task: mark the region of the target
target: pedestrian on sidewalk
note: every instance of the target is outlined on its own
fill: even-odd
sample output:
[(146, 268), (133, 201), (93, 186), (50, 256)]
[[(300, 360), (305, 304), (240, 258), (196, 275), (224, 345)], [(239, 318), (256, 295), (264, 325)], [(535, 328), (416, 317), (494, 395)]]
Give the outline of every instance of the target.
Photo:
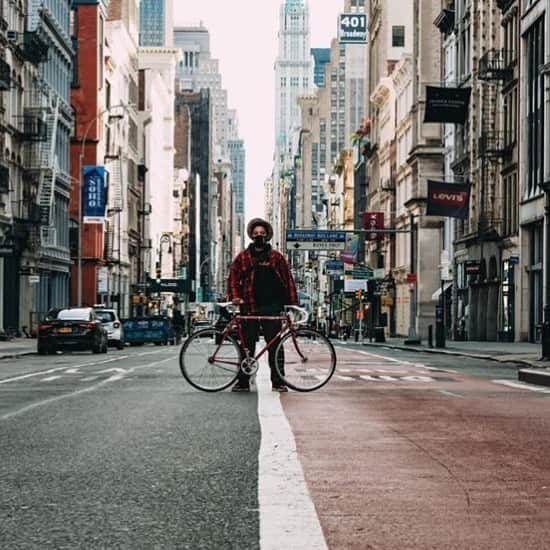
[[(295, 284), (288, 263), (281, 253), (273, 249), (269, 242), (273, 236), (273, 230), (270, 223), (260, 218), (253, 218), (247, 226), (247, 235), (252, 241), (247, 248), (238, 254), (231, 265), (228, 282), (228, 296), (230, 301), (241, 307), (241, 313), (265, 316), (279, 316), (285, 305), (297, 305), (298, 301)], [(253, 357), (261, 325), (266, 343), (271, 341), (281, 328), (281, 320), (270, 320), (254, 321), (243, 322), (245, 344)], [(269, 350), (268, 358), (271, 371), (272, 390), (282, 392), (287, 391), (275, 367), (275, 344)], [(231, 391), (249, 391), (249, 376), (240, 371), (238, 380)]]

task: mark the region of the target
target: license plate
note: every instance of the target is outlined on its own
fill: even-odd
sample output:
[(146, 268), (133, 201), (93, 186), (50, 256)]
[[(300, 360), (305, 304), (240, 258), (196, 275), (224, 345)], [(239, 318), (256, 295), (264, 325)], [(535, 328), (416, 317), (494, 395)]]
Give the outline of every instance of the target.
[(58, 332), (64, 334), (70, 333), (72, 332), (72, 328), (68, 327), (63, 327), (59, 329), (58, 328)]

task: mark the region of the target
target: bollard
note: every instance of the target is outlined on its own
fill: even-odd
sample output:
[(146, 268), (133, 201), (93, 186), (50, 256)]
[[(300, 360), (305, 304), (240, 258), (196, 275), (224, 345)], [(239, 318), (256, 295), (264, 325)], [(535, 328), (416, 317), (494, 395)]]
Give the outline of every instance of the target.
[(428, 346), (429, 348), (433, 348), (433, 325), (429, 324), (431, 325), (428, 325)]

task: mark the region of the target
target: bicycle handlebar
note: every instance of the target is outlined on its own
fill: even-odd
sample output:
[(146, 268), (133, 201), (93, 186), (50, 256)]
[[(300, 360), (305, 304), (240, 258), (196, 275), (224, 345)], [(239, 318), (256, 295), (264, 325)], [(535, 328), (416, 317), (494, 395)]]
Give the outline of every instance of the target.
[(286, 310), (293, 310), (300, 314), (301, 314), (301, 318), (300, 318), (293, 323), (298, 325), (307, 323), (307, 322), (309, 318), (309, 312), (304, 308), (298, 306), (292, 305), (286, 305), (288, 306), (284, 306)]
[[(309, 315), (308, 311), (304, 308), (298, 306), (292, 305), (288, 305), (284, 306), (284, 310), (294, 310), (302, 316), (296, 321), (293, 323), (298, 325), (307, 323), (308, 319), (309, 319)], [(234, 302), (220, 302), (215, 305), (224, 308), (229, 308), (230, 306), (233, 308), (237, 308), (240, 306), (232, 304)]]

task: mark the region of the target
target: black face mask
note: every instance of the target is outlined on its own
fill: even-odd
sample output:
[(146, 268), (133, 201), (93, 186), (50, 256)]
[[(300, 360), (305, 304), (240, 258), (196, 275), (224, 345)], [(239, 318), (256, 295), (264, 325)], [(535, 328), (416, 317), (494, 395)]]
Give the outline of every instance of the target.
[(266, 243), (266, 237), (264, 236), (258, 235), (260, 236), (254, 236), (253, 239), (254, 245), (259, 248), (262, 247), (264, 247)]

